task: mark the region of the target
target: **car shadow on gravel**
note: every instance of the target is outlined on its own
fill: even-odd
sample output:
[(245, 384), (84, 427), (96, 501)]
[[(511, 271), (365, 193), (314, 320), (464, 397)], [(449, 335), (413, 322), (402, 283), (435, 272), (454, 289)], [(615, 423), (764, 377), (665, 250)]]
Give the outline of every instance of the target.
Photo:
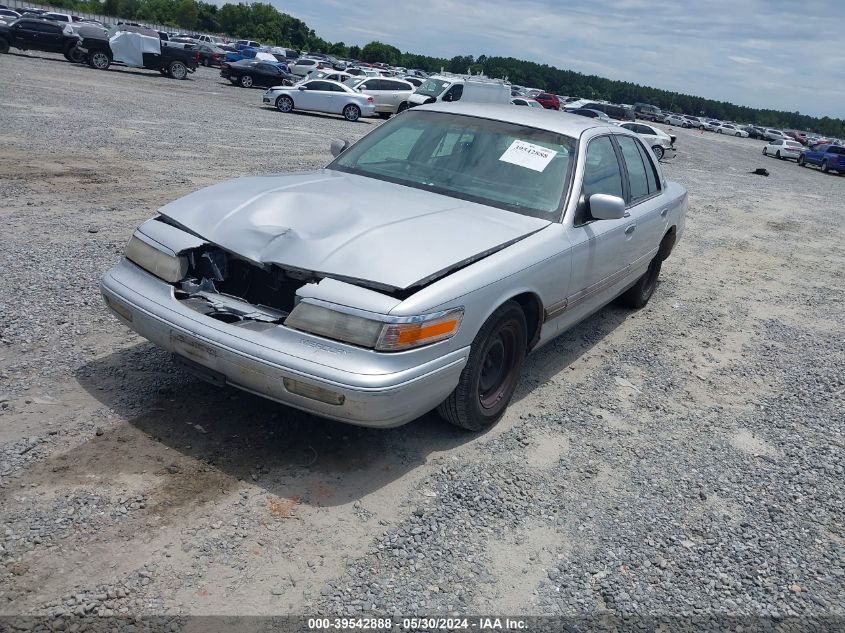
[[(368, 429), (326, 420), (232, 388), (217, 388), (181, 371), (171, 361), (168, 353), (145, 342), (88, 362), (77, 370), (77, 382), (93, 397), (129, 423), (111, 424), (86, 442), (55, 459), (60, 464), (45, 464), (45, 477), (60, 471), (63, 483), (121, 480), (151, 472), (168, 480), (159, 491), (159, 502), (172, 509), (202, 501), (210, 501), (243, 481), (261, 487), (277, 497), (315, 506), (341, 505), (363, 497), (394, 482), (426, 462), (432, 453), (447, 451), (478, 437), (448, 425), (432, 412), (397, 429)], [(611, 306), (597, 313), (527, 359), (514, 403), (530, 395), (534, 389), (577, 361), (630, 316), (630, 311)]]
[[(426, 461), (432, 452), (446, 451), (475, 437), (449, 425), (431, 414), (397, 429), (368, 429), (326, 420), (235, 389), (215, 387), (182, 372), (173, 365), (168, 354), (146, 343), (120, 350), (83, 365), (77, 372), (78, 383), (92, 396), (129, 422), (113, 425), (74, 450), (63, 462), (68, 465), (86, 464), (79, 478), (113, 480), (144, 472), (163, 472), (178, 478), (184, 474), (192, 479), (183, 486), (188, 494), (203, 498), (214, 497), (215, 491), (241, 480), (262, 487), (275, 496), (317, 506), (335, 506), (357, 499), (388, 485)], [(198, 478), (208, 480), (204, 490), (199, 490)], [(96, 459), (92, 454), (110, 453), (110, 458)], [(168, 503), (177, 505), (190, 500), (170, 499)], [(65, 479), (74, 477), (65, 470)]]

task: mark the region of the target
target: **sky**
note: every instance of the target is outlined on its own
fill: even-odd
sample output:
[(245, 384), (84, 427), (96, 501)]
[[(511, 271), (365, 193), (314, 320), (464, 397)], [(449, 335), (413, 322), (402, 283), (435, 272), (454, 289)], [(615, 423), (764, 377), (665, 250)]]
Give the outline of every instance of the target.
[(845, 118), (845, 0), (578, 0), (428, 0), (424, 2), (394, 0), (314, 0), (292, 3), (270, 0), (280, 10), (303, 20), (323, 39), (361, 45), (375, 39), (409, 52), (449, 58), (458, 55), (510, 56), (600, 76), (756, 107), (799, 112), (811, 115)]

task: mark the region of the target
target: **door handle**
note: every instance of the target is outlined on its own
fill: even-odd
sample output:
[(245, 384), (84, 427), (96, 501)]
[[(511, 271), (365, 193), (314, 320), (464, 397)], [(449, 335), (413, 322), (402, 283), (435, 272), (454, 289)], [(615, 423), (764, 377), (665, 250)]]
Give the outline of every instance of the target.
[(636, 225), (629, 225), (625, 230), (625, 234), (630, 236), (635, 231)]
[(668, 213), (668, 208), (664, 208), (660, 213), (660, 214), (662, 217), (666, 217)]

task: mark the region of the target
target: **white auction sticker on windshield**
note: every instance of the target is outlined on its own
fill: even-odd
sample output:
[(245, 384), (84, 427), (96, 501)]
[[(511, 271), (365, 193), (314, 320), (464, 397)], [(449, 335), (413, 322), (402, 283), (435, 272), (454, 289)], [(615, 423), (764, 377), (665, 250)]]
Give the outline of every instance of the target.
[(543, 172), (548, 165), (556, 155), (555, 151), (541, 146), (524, 141), (518, 140), (514, 140), (507, 150), (503, 153), (499, 160), (540, 172)]

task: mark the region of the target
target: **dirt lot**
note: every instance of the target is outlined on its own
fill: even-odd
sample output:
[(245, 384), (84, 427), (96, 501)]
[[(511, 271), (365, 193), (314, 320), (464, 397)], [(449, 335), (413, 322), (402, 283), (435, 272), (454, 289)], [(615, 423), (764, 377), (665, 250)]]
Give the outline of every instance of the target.
[[(687, 235), (664, 266), (660, 285), (648, 308), (636, 313), (609, 306), (530, 358), (514, 403), (498, 427), (482, 436), (466, 435), (430, 415), (399, 429), (378, 432), (328, 422), (231, 390), (219, 391), (175, 369), (168, 356), (118, 324), (101, 305), (97, 279), (115, 262), (134, 227), (167, 201), (230, 176), (312, 168), (328, 162), (330, 138), (359, 138), (376, 124), (315, 115), (283, 115), (260, 105), (261, 91), (234, 88), (206, 68), (182, 83), (145, 71), (94, 71), (50, 55), (0, 55), (0, 529), (0, 614), (447, 614), (451, 613), (792, 616), (845, 614), (845, 428), (843, 387), (845, 359), (845, 179), (761, 156), (761, 142), (677, 129), (679, 154), (664, 170), (690, 190)], [(748, 173), (761, 165), (772, 173), (768, 179)]]

